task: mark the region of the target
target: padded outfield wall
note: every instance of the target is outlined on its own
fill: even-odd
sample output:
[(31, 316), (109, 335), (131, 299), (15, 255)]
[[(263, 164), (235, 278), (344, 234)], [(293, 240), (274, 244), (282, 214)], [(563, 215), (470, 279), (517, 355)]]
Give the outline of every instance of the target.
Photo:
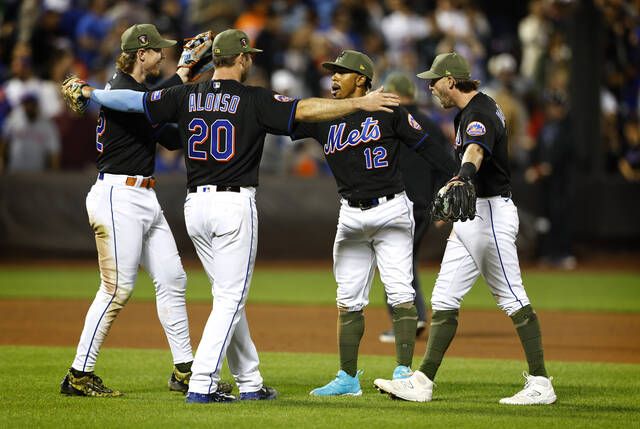
[[(96, 177), (94, 173), (46, 173), (48, 174), (10, 175), (0, 176), (0, 255), (3, 259), (18, 257), (49, 257), (53, 258), (92, 257), (96, 254), (92, 231), (88, 224), (84, 199)], [(329, 259), (336, 227), (339, 203), (334, 180), (329, 177), (306, 179), (290, 177), (283, 178), (263, 176), (257, 195), (259, 215), (259, 258), (268, 259), (303, 260)], [(608, 245), (633, 250), (640, 250), (640, 186), (619, 181), (590, 180), (579, 183), (574, 190), (571, 215), (576, 243), (583, 247)], [(183, 257), (196, 257), (186, 231), (183, 216), (183, 206), (185, 195), (185, 179), (183, 175), (159, 177), (156, 191)], [(521, 183), (514, 183), (514, 200), (519, 207), (521, 220), (519, 244), (522, 257), (526, 259), (534, 254), (536, 238), (534, 223), (538, 206), (539, 188)], [(431, 227), (423, 244), (422, 260), (435, 260), (441, 257), (450, 227), (438, 229)]]

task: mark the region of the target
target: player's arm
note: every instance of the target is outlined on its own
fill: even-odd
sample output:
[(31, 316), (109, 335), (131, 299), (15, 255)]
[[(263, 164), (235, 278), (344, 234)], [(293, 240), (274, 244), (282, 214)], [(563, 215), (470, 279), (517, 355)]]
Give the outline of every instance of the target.
[(188, 82), (189, 78), (189, 69), (183, 68), (178, 68), (175, 74), (159, 83), (151, 87), (150, 90), (156, 90), (168, 88), (182, 84)]
[(127, 112), (144, 113), (144, 107), (143, 100), (145, 93), (137, 91), (123, 89), (115, 90), (99, 90), (87, 85), (82, 87), (82, 95), (87, 98), (101, 105), (114, 110)]
[(320, 98), (309, 98), (300, 100), (297, 106), (295, 116), (295, 120), (299, 121), (318, 122), (334, 119), (354, 112), (358, 110), (373, 111), (381, 111), (392, 112), (391, 107), (399, 105), (399, 97), (394, 94), (382, 92), (382, 87), (370, 92), (364, 97), (349, 98), (337, 100)]
[(159, 126), (158, 129), (154, 135), (156, 142), (171, 151), (175, 150), (182, 149), (182, 146), (177, 125), (178, 124), (170, 123)]
[(473, 178), (473, 177), (480, 168), (484, 157), (484, 149), (479, 144), (471, 143), (466, 146), (462, 159), (461, 163), (461, 167), (457, 175), (462, 178), (469, 179)]

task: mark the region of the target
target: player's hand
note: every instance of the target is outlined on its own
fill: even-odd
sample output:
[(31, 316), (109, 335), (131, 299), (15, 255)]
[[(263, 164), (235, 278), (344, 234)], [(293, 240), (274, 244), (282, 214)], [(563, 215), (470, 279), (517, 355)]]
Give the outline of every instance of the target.
[(439, 220), (449, 222), (473, 220), (476, 214), (476, 198), (475, 189), (471, 181), (455, 176), (444, 186), (440, 189), (434, 198), (431, 214), (433, 220)]
[(61, 87), (61, 92), (65, 102), (71, 110), (78, 114), (83, 114), (87, 109), (89, 102), (89, 98), (85, 94), (90, 94), (90, 92), (85, 90), (89, 87), (87, 83), (76, 76), (69, 76), (64, 81)]
[(178, 69), (184, 68), (189, 70), (189, 81), (193, 82), (199, 79), (205, 73), (213, 69), (212, 45), (214, 34), (212, 31), (207, 31), (190, 38), (185, 39), (184, 47), (178, 65)]
[(370, 92), (363, 97), (353, 99), (358, 100), (360, 104), (358, 106), (359, 109), (372, 112), (375, 111), (381, 111), (390, 112), (394, 111), (388, 107), (398, 106), (400, 103), (400, 98), (396, 94), (383, 92), (383, 87), (382, 87)]

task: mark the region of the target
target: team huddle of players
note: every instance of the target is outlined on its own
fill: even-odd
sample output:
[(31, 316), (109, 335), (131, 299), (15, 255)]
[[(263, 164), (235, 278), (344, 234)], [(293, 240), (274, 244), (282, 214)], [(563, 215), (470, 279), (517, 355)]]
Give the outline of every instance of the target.
[[(374, 65), (365, 53), (347, 50), (322, 66), (331, 72), (332, 99), (293, 99), (259, 87), (243, 85), (257, 52), (244, 32), (231, 29), (214, 36), (205, 32), (186, 44), (175, 75), (151, 90), (143, 84), (147, 76), (158, 74), (163, 49), (177, 42), (163, 39), (152, 24), (134, 25), (122, 34), (123, 60), (107, 89), (100, 91), (73, 77), (65, 81), (62, 91), (70, 106), (81, 113), (90, 100), (102, 105), (98, 126), (98, 177), (87, 198), (87, 212), (96, 236), (102, 283), (87, 316), (74, 361), (60, 387), (63, 394), (90, 396), (120, 396), (121, 392), (108, 388), (93, 371), (99, 350), (111, 324), (131, 294), (139, 264), (149, 272), (156, 286), (158, 313), (173, 354), (174, 370), (169, 380), (169, 389), (185, 392), (188, 404), (276, 399), (278, 391), (264, 384), (245, 313), (257, 248), (258, 214), (254, 203), (265, 133), (288, 135), (295, 139), (312, 137), (323, 146), (326, 159), (336, 180), (341, 204), (333, 253), (337, 294), (340, 368), (334, 380), (309, 392), (314, 396), (361, 396), (358, 350), (364, 330), (364, 313), (376, 267), (380, 274), (392, 317), (397, 365), (390, 379), (375, 379), (375, 387), (395, 398), (423, 402), (431, 401), (435, 373), (455, 333), (460, 302), (480, 274), (485, 277), (499, 306), (511, 317), (522, 342), (530, 370), (524, 389), (499, 403), (521, 405), (554, 403), (556, 398), (544, 364), (539, 323), (523, 288), (515, 244), (519, 218), (511, 197), (508, 166), (506, 162), (507, 138), (502, 113), (493, 100), (478, 91), (478, 82), (471, 79), (467, 62), (455, 52), (438, 55), (430, 70), (420, 74), (444, 108), (457, 107), (455, 159), (430, 123), (422, 122), (402, 105), (399, 95), (371, 89)], [(215, 302), (195, 356), (191, 352), (185, 301), (186, 278), (173, 238), (156, 198), (150, 168), (156, 143), (185, 152), (188, 192), (184, 207), (187, 230), (210, 281)], [(417, 230), (416, 220), (428, 224), (425, 207), (412, 201), (407, 192), (404, 156), (420, 159), (417, 169), (438, 173), (447, 181), (435, 197), (433, 218), (454, 222), (432, 298), (433, 317), (425, 356), (418, 370), (411, 370), (418, 321), (426, 321), (415, 306), (414, 245), (424, 228)], [(240, 395), (231, 395), (231, 386), (220, 380), (221, 365), (226, 358)], [(202, 61), (214, 70), (211, 80), (184, 85), (203, 70)], [(388, 83), (405, 88), (396, 93), (412, 96), (413, 85), (401, 79)]]

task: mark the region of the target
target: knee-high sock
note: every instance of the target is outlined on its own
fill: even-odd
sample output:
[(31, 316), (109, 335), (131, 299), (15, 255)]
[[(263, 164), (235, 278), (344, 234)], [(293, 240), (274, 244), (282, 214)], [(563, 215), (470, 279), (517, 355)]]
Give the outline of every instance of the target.
[(411, 366), (415, 343), (417, 320), (417, 311), (414, 305), (410, 304), (407, 309), (405, 305), (393, 306), (392, 318), (395, 337), (396, 355), (397, 364), (409, 367)]
[(446, 351), (454, 338), (458, 324), (458, 310), (445, 310), (441, 311), (433, 311), (428, 339), (426, 352), (419, 369), (433, 381)]
[(529, 304), (510, 316), (515, 326), (524, 350), (528, 364), (530, 375), (548, 377), (545, 367), (540, 325), (536, 314)]
[(357, 364), (359, 344), (364, 332), (364, 318), (363, 311), (350, 312), (339, 310), (338, 329), (338, 337), (340, 360), (340, 368), (351, 376), (355, 376), (357, 371)]

